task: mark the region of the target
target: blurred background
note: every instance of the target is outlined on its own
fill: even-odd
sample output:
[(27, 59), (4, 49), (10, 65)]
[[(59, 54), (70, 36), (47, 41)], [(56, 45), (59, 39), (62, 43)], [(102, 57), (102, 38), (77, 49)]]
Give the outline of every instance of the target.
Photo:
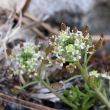
[(26, 12), (30, 14), (39, 18), (43, 17), (41, 16), (49, 15), (49, 18), (45, 21), (50, 24), (54, 27), (55, 26), (60, 27), (60, 25), (62, 22), (66, 24), (72, 28), (76, 27), (80, 30), (82, 30), (86, 24), (87, 25), (88, 25), (90, 29), (90, 34), (95, 35), (100, 35), (102, 31), (106, 35), (110, 35), (110, 0), (31, 0), (31, 1), (28, 8), (27, 8)]
[(110, 23), (109, 25), (110, 19), (110, 0), (72, 0), (18, 0), (1, 0), (0, 2), (0, 6), (1, 10), (6, 9), (10, 9), (10, 10), (16, 5), (18, 9), (18, 13), (20, 9), (24, 8), (24, 10), (23, 11), (33, 16), (38, 18), (39, 20), (48, 15), (48, 18), (44, 21), (47, 23), (48, 23), (54, 28), (60, 29), (60, 24), (63, 23), (67, 24), (70, 28), (76, 27), (80, 30), (82, 30), (86, 24), (87, 25), (88, 25), (90, 29), (90, 34), (95, 35), (100, 35), (102, 31), (106, 35), (110, 35)]

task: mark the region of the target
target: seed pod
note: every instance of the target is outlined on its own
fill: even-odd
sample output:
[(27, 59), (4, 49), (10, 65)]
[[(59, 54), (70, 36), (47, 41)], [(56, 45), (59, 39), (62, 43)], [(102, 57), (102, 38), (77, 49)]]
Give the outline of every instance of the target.
[(77, 33), (77, 29), (76, 26), (73, 30), (74, 33)]
[(86, 42), (86, 46), (89, 45), (91, 46), (92, 44), (92, 38), (93, 37), (89, 36), (89, 40), (86, 40), (85, 44)]
[(39, 49), (37, 48), (36, 48), (35, 51), (37, 54)]
[(42, 62), (45, 64), (49, 64), (49, 60), (45, 59), (45, 61), (43, 58)]
[(46, 51), (46, 57), (50, 52), (51, 50), (51, 46), (50, 45), (46, 48), (45, 53)]
[(102, 38), (100, 38), (100, 40), (96, 43), (95, 48), (95, 50), (99, 49), (99, 48), (102, 44)]
[(38, 37), (35, 41), (35, 45), (37, 46), (39, 42), (39, 41)]
[(22, 42), (20, 42), (20, 48), (22, 48), (24, 46)]
[(91, 85), (92, 82), (93, 84), (95, 80), (95, 76), (89, 76), (88, 81)]
[(86, 30), (84, 33), (83, 31), (83, 35), (85, 38), (88, 33)]
[(10, 56), (12, 54), (12, 50), (9, 48), (7, 48), (6, 51), (8, 56)]
[(12, 90), (11, 88), (11, 92), (13, 95), (17, 95), (20, 91), (20, 87), (19, 86), (15, 86)]
[(62, 84), (58, 82), (54, 82), (56, 83), (52, 83), (51, 86), (53, 89), (57, 90), (63, 87), (63, 84)]
[(89, 47), (87, 52), (89, 53), (93, 53), (94, 47), (94, 45), (93, 45)]
[(55, 60), (59, 63), (62, 63), (63, 61), (59, 59), (57, 59)]
[(86, 30), (87, 35), (89, 31), (89, 28), (87, 24), (84, 28), (83, 33), (84, 34)]
[(49, 37), (50, 37), (50, 41), (54, 43), (55, 41), (54, 35), (50, 34)]
[(40, 48), (42, 51), (45, 51), (45, 45), (42, 44)]
[(71, 63), (70, 64), (66, 66), (67, 71), (71, 73), (73, 72), (76, 67), (76, 66)]
[(67, 28), (66, 24), (62, 23), (61, 26), (61, 30), (64, 30), (64, 32)]

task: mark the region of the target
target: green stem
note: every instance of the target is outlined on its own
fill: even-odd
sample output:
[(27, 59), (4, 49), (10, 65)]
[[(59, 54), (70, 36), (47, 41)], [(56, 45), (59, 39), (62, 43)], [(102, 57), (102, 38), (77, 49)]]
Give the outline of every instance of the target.
[(45, 69), (45, 78), (48, 85), (50, 85), (50, 84), (47, 74), (46, 65), (44, 65)]
[(43, 85), (47, 88), (54, 94), (59, 98), (62, 100), (68, 105), (76, 110), (80, 110), (75, 104), (71, 103), (67, 100), (65, 99), (53, 89), (43, 80), (39, 77), (37, 77), (41, 83)]
[(73, 77), (72, 77), (62, 83), (64, 84), (76, 78), (84, 76), (82, 75), (77, 75)]
[(87, 61), (87, 53), (85, 51), (84, 62), (84, 68), (87, 74), (87, 66), (86, 61), (87, 63), (86, 59)]
[(76, 65), (81, 72), (85, 79), (88, 79), (88, 74), (87, 76), (86, 72), (81, 65), (80, 62), (79, 63), (78, 61)]
[[(92, 82), (92, 84), (88, 82), (91, 86), (99, 98), (102, 102), (104, 104), (107, 106), (108, 110), (110, 110), (110, 103), (99, 90)], [(83, 71), (83, 68), (79, 62), (78, 61), (77, 65), (76, 65), (84, 76), (84, 77), (86, 80), (87, 82), (88, 80), (88, 76), (85, 71), (84, 69)]]
[(34, 81), (32, 82), (27, 84), (21, 87), (20, 90), (21, 90), (29, 86), (40, 82), (38, 81)]
[(43, 64), (44, 63), (41, 63), (38, 74), (40, 76), (41, 71)]
[(108, 110), (110, 110), (110, 103), (107, 99), (105, 96), (104, 98), (104, 96), (94, 84), (92, 87), (97, 94), (99, 98), (102, 102), (104, 104), (107, 106)]
[(86, 67), (90, 59), (95, 52), (96, 50), (95, 51), (94, 49), (93, 54), (90, 54), (86, 62)]

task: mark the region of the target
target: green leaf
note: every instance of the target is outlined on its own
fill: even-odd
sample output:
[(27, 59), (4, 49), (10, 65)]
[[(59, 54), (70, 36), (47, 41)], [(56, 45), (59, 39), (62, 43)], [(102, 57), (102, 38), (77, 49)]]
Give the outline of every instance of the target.
[(65, 95), (69, 96), (67, 95), (69, 95), (69, 91), (65, 89), (64, 90)]
[(95, 50), (99, 49), (99, 48), (102, 44), (102, 38), (100, 38), (100, 39), (95, 46)]
[(106, 106), (107, 105), (103, 105), (98, 108), (105, 108)]
[(110, 86), (108, 89), (109, 93), (110, 91)]
[(104, 88), (103, 93), (103, 95), (107, 98), (106, 90)]
[(87, 84), (85, 82), (84, 86), (86, 90), (89, 94), (89, 95), (93, 95), (92, 94)]
[(78, 101), (73, 102), (78, 106), (80, 105), (78, 102)]
[(87, 110), (91, 107), (92, 107), (95, 100), (96, 99), (93, 99), (87, 103), (86, 106), (86, 110)]
[(90, 97), (88, 96), (84, 97), (83, 96), (82, 108), (85, 110), (85, 108), (86, 104)]
[(74, 91), (75, 89), (71, 84), (71, 90)]
[(75, 92), (77, 93), (78, 97), (84, 96), (88, 96), (86, 95), (79, 90), (78, 86), (75, 86)]

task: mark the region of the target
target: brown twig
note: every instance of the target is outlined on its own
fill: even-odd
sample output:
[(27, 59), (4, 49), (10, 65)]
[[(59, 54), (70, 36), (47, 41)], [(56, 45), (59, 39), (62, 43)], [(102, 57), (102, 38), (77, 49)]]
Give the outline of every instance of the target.
[[(49, 25), (45, 23), (42, 21), (41, 21), (40, 25), (46, 29), (50, 32), (56, 35), (59, 35), (60, 34), (59, 31), (55, 30)], [(38, 22), (39, 20), (35, 17), (27, 13), (24, 13), (23, 15), (33, 21), (34, 21)]]
[[(101, 36), (97, 35), (93, 35), (92, 38), (93, 41), (98, 41), (99, 40)], [(104, 38), (105, 41), (110, 41), (110, 36), (105, 35)]]
[(27, 0), (22, 10), (22, 13), (24, 13), (27, 9), (31, 1), (32, 0)]
[[(35, 32), (45, 40), (46, 40), (46, 38), (44, 34), (39, 30), (37, 28), (33, 27), (32, 30)], [(20, 21), (24, 24), (28, 25), (30, 24), (26, 21), (24, 20)], [(14, 18), (17, 20), (19, 19), (19, 18), (16, 14)]]
[(0, 93), (0, 98), (5, 101), (16, 104), (18, 104), (24, 107), (32, 110), (32, 109), (39, 110), (56, 110), (58, 109), (54, 109), (52, 108), (46, 107), (42, 105), (37, 104), (26, 101), (25, 101), (21, 99), (14, 98), (10, 96)]

